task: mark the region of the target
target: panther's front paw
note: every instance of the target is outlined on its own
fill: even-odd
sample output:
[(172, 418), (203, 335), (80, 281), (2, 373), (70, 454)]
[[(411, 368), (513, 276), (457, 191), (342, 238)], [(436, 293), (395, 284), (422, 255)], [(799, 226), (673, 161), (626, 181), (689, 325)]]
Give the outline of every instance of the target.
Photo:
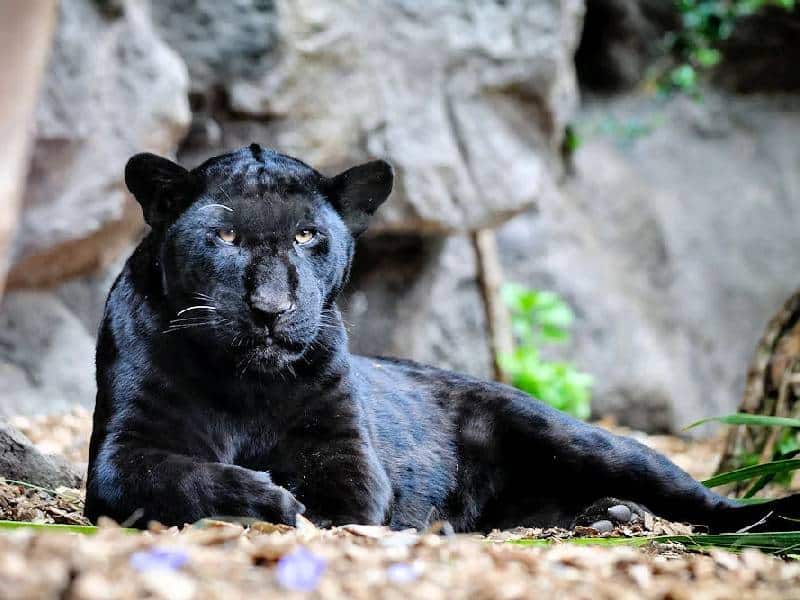
[(296, 517), (299, 513), (301, 515), (305, 513), (306, 509), (305, 505), (295, 498), (293, 494), (284, 488), (278, 486), (278, 489), (281, 494), (280, 498), (281, 522), (294, 526), (296, 521)]
[(263, 520), (270, 522), (294, 526), (296, 522), (296, 514), (303, 514), (306, 510), (305, 505), (295, 498), (293, 494), (281, 486), (274, 485), (269, 487), (258, 500), (258, 505), (255, 510)]
[(594, 529), (600, 533), (610, 532), (618, 525), (632, 524), (644, 519), (647, 512), (644, 508), (635, 503), (614, 498), (604, 498), (592, 504), (581, 512), (575, 520), (572, 527), (588, 527)]

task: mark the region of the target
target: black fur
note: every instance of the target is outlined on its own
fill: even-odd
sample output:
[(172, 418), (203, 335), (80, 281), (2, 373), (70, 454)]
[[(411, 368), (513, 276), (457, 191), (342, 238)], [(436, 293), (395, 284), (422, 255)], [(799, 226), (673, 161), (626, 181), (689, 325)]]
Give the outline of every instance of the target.
[(715, 530), (736, 530), (771, 514), (763, 528), (790, 528), (794, 525), (781, 517), (800, 515), (797, 496), (760, 506), (740, 507), (705, 488), (665, 458), (634, 441), (573, 420), (514, 389), (407, 361), (351, 356), (335, 300), (348, 276), (356, 238), (391, 190), (393, 172), (387, 163), (377, 160), (328, 179), (301, 161), (254, 146), (212, 159), (190, 172), (155, 155), (135, 155), (126, 167), (126, 181), (153, 229), (131, 256), (110, 293), (97, 345), (97, 396), (88, 478), (86, 513), (94, 522), (101, 514), (142, 526), (152, 519), (177, 525), (210, 516), (253, 517), (292, 524), (297, 511), (322, 524), (363, 523), (419, 528), (444, 518), (459, 532), (522, 525), (574, 525), (585, 511), (610, 496), (638, 503), (667, 518), (701, 524)]

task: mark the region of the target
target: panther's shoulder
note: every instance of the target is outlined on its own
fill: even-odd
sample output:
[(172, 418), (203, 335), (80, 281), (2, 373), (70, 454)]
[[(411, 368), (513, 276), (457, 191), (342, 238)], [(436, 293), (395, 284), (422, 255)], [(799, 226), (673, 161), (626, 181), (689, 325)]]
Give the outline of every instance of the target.
[(146, 237), (140, 243), (128, 259), (112, 285), (106, 300), (103, 316), (99, 329), (96, 359), (98, 365), (109, 363), (137, 347), (149, 342), (150, 334), (158, 331), (162, 325), (157, 307), (160, 301), (161, 289), (152, 265), (153, 259), (151, 248), (153, 242)]

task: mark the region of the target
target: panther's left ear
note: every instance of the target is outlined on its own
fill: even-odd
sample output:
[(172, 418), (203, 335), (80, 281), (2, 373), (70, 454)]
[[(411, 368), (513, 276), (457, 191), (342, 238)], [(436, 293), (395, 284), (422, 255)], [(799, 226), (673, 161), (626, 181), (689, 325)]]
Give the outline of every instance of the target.
[(366, 230), (370, 218), (381, 204), (387, 199), (392, 189), (394, 176), (393, 169), (390, 164), (382, 160), (377, 160), (353, 167), (327, 180), (325, 184), (325, 192), (328, 199), (338, 211), (349, 228), (353, 236), (357, 237)]

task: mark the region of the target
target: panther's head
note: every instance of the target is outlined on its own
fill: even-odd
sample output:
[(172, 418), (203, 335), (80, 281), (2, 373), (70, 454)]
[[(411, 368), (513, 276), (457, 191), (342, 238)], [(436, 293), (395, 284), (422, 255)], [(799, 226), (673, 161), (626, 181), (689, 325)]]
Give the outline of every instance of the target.
[(370, 217), (389, 195), (393, 181), (392, 167), (384, 161), (372, 161), (328, 178), (301, 161), (254, 145), (211, 159), (190, 171), (166, 159), (148, 153), (132, 156), (125, 169), (126, 184), (141, 205), (144, 216), (160, 246), (159, 264), (169, 323), (166, 335), (176, 335), (234, 353), (246, 368), (268, 371), (283, 370), (304, 356), (336, 321), (334, 300), (347, 279), (353, 255), (355, 239), (365, 230)]

